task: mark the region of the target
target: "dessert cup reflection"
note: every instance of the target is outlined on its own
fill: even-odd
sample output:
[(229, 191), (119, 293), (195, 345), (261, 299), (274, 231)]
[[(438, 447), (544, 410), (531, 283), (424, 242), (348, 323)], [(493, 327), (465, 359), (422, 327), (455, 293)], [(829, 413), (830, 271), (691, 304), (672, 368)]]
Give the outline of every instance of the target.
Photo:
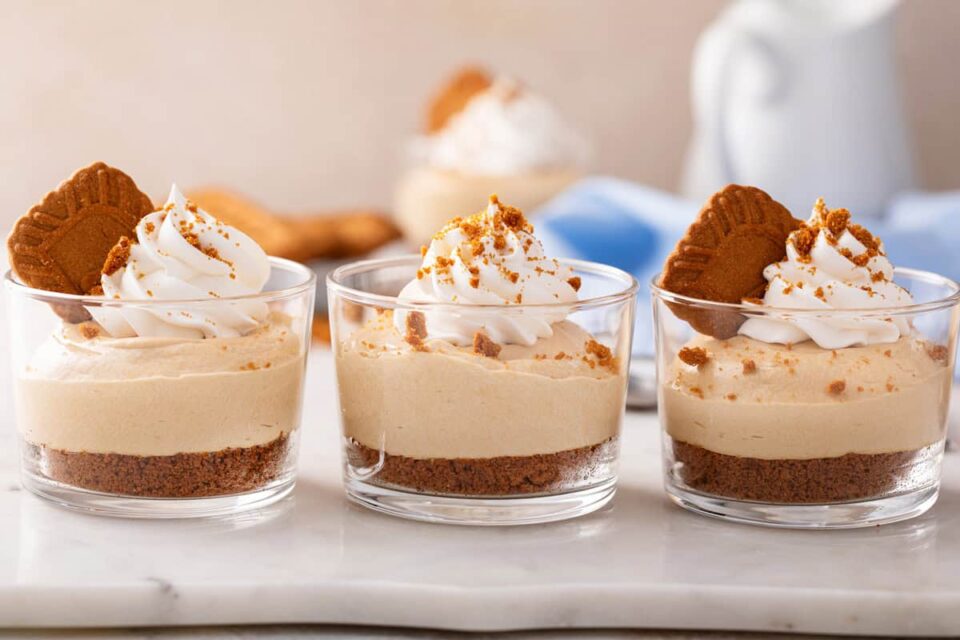
[[(128, 208), (140, 199), (119, 196), (110, 184), (119, 181), (120, 190), (136, 188), (126, 175), (99, 163), (77, 173), (27, 215), (28, 226), (57, 213), (61, 200), (96, 185), (68, 215), (86, 220), (52, 230), (42, 225), (25, 234), (20, 224), (10, 242), (14, 273), (6, 280), (13, 341), (18, 430), (21, 443), (23, 483), (28, 489), (67, 507), (103, 514), (136, 517), (170, 517), (224, 515), (278, 501), (293, 488), (314, 279), (308, 268), (268, 257), (250, 238), (187, 201), (174, 186), (167, 204), (155, 211), (138, 211), (131, 237), (119, 236), (110, 247), (100, 239), (117, 229), (99, 219), (105, 210)], [(84, 228), (99, 230), (96, 243), (89, 242)]]
[[(712, 198), (670, 259), (653, 287), (658, 346), (659, 410), (664, 432), (663, 441), (667, 491), (676, 502), (701, 513), (761, 524), (804, 527), (862, 526), (900, 520), (918, 515), (932, 506), (937, 497), (956, 342), (958, 286), (935, 274), (893, 268), (884, 251), (882, 241), (852, 222), (846, 209), (829, 209), (819, 200), (809, 221), (782, 222), (784, 210), (761, 191), (732, 185)], [(782, 257), (766, 265), (773, 247), (774, 239), (784, 238)], [(727, 229), (711, 237), (704, 229)]]
[(419, 519), (475, 524), (507, 524), (545, 521), (577, 516), (600, 507), (613, 495), (628, 363), (634, 284), (630, 276), (606, 267), (547, 259), (522, 214), (494, 199), (486, 210), (465, 220), (455, 219), (436, 235), (421, 257), (353, 264), (336, 272), (329, 280), (343, 431), (345, 478), (349, 496), (374, 508)]

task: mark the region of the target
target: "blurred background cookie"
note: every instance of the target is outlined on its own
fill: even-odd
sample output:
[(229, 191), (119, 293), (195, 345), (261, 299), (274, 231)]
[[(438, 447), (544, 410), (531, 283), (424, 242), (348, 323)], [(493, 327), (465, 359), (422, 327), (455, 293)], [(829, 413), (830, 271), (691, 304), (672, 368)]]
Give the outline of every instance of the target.
[(345, 262), (372, 253), (400, 237), (400, 232), (386, 213), (371, 209), (348, 209), (324, 212), (289, 214), (278, 213), (235, 191), (223, 188), (207, 187), (188, 191), (187, 195), (190, 200), (225, 223), (246, 233), (261, 245), (268, 254), (305, 263), (317, 273), (316, 317), (314, 327), (314, 338), (323, 342), (329, 342), (329, 326), (326, 316), (326, 274)]
[(239, 228), (259, 243), (268, 254), (302, 262), (338, 258), (350, 258), (364, 255), (399, 237), (399, 231), (385, 213), (369, 209), (344, 210), (296, 214), (284, 214), (273, 211), (237, 192), (221, 188), (203, 188), (188, 191), (187, 196), (202, 209), (209, 211), (227, 224)]

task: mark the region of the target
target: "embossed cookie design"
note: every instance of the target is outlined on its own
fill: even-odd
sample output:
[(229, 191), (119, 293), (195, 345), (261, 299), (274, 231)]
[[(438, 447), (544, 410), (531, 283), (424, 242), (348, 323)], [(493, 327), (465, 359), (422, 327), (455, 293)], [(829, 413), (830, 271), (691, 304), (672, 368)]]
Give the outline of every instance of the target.
[[(759, 188), (736, 185), (729, 185), (711, 197), (666, 261), (660, 282), (662, 288), (678, 294), (702, 300), (739, 304), (744, 298), (762, 297), (766, 284), (763, 274), (765, 266), (784, 259), (787, 236), (801, 224), (786, 208)], [(672, 304), (673, 311), (700, 333), (723, 339), (734, 336), (745, 318), (741, 314), (731, 311), (682, 308)]]
[(17, 222), (7, 241), (10, 263), (17, 276), (30, 287), (71, 294), (87, 294), (99, 283), (102, 266), (109, 252), (122, 236), (133, 237), (138, 220), (155, 209), (149, 198), (139, 190), (131, 178), (122, 172), (100, 161), (79, 171), (46, 196)]

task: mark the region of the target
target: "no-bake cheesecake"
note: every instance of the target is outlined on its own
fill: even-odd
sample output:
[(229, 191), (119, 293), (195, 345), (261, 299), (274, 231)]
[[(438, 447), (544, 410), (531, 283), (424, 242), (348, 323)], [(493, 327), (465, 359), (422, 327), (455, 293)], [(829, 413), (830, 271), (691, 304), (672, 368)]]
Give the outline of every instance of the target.
[[(668, 487), (713, 497), (773, 504), (826, 504), (873, 500), (936, 487), (943, 448), (952, 369), (951, 284), (947, 283), (940, 316), (926, 316), (898, 280), (880, 239), (852, 221), (848, 210), (827, 208), (819, 199), (808, 221), (791, 220), (780, 205), (755, 188), (730, 186), (713, 197), (669, 259), (659, 283), (660, 397)], [(678, 319), (688, 322), (695, 332), (682, 343)]]
[[(17, 426), (24, 446), (24, 469), (34, 480), (113, 495), (161, 498), (196, 498), (245, 493), (293, 479), (309, 321), (310, 277), (302, 276), (301, 290), (272, 298), (267, 286), (275, 267), (254, 240), (191, 203), (174, 187), (166, 204), (156, 210), (138, 198), (131, 179), (114, 169), (98, 164), (82, 170), (32, 210), (10, 238), (11, 261), (22, 282), (40, 287), (10, 286), (28, 342), (50, 324), (54, 327), (27, 349), (16, 371)], [(110, 224), (125, 210), (132, 227), (120, 235)], [(50, 304), (43, 291), (86, 294), (56, 297)], [(121, 181), (127, 193), (111, 196), (112, 183)], [(46, 222), (59, 214), (63, 222), (53, 231)]]
[(629, 341), (628, 309), (621, 305), (610, 312), (610, 324), (617, 329), (603, 340), (578, 323), (574, 310), (580, 301), (581, 278), (569, 265), (546, 256), (524, 214), (492, 197), (486, 210), (467, 218), (456, 218), (434, 235), (413, 278), (396, 295), (394, 307), (371, 310), (360, 324), (336, 342), (336, 356), (348, 476), (381, 486), (445, 496), (496, 497), (548, 494), (598, 485), (614, 478), (626, 382), (626, 351)]

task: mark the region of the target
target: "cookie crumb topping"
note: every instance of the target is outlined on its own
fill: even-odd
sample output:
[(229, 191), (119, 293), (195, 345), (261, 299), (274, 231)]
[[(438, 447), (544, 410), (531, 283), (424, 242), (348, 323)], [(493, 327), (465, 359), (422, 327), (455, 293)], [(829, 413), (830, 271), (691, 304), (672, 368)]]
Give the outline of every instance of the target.
[(844, 392), (846, 388), (846, 384), (844, 380), (834, 380), (829, 384), (827, 388), (827, 392), (831, 395), (838, 396)]
[(943, 364), (947, 364), (949, 357), (949, 352), (946, 346), (937, 344), (932, 344), (932, 343), (927, 346), (927, 353), (930, 358), (935, 361)]
[(416, 351), (427, 351), (424, 341), (427, 337), (426, 319), (424, 313), (417, 311), (411, 311), (406, 316), (406, 333), (404, 340), (413, 347)]
[(131, 248), (134, 243), (127, 236), (122, 236), (110, 251), (107, 256), (102, 269), (104, 275), (110, 276), (126, 266), (131, 254)]
[[(618, 359), (614, 357), (611, 349), (595, 340), (591, 339), (586, 342), (585, 347), (585, 351), (589, 356), (593, 356), (596, 360), (596, 364), (602, 367), (607, 368), (615, 373), (618, 368)], [(591, 363), (593, 361), (586, 360)]]
[(95, 322), (84, 322), (79, 325), (79, 329), (82, 336), (86, 339), (91, 340), (101, 335), (101, 328)]
[(496, 358), (501, 351), (502, 347), (491, 339), (486, 333), (479, 331), (474, 335), (473, 349), (476, 354), (491, 358)]
[(882, 243), (866, 229), (860, 225), (850, 223), (851, 213), (845, 208), (827, 209), (823, 198), (818, 198), (814, 206), (814, 210), (810, 220), (801, 223), (800, 228), (790, 234), (788, 241), (796, 250), (801, 261), (809, 262), (818, 235), (823, 232), (828, 243), (835, 246), (842, 234), (848, 232), (865, 247), (865, 252), (855, 256), (849, 249), (843, 248), (838, 251), (857, 266), (865, 266), (871, 258), (880, 255), (885, 255), (882, 249)]
[(677, 354), (679, 359), (687, 365), (696, 367), (699, 369), (709, 361), (709, 355), (705, 349), (701, 347), (683, 347)]

